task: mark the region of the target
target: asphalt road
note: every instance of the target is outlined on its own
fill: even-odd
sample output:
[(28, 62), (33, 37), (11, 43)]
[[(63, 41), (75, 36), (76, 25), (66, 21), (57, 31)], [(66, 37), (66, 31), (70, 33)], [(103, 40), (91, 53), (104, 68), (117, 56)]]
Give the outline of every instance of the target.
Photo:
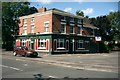
[[(33, 79), (42, 78), (118, 78), (118, 73), (112, 72), (97, 71), (91, 70), (78, 69), (69, 67), (61, 66), (58, 65), (58, 64), (46, 62), (35, 60), (33, 60), (34, 58), (27, 58), (22, 57), (18, 56), (16, 57), (11, 55), (7, 56), (9, 55), (3, 55), (2, 58), (2, 65), (1, 63), (0, 67), (2, 67), (2, 77), (5, 78), (35, 78)], [(34, 59), (43, 59), (41, 58), (36, 58)]]

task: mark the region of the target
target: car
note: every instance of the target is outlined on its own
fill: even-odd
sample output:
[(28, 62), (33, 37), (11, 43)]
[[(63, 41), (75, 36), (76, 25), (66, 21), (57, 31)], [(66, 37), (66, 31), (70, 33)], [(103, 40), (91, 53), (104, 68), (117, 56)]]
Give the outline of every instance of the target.
[(14, 46), (13, 54), (14, 56), (21, 55), (25, 57), (31, 56), (32, 57), (37, 57), (38, 55), (38, 53), (36, 51), (28, 49), (26, 46), (16, 46), (15, 48)]

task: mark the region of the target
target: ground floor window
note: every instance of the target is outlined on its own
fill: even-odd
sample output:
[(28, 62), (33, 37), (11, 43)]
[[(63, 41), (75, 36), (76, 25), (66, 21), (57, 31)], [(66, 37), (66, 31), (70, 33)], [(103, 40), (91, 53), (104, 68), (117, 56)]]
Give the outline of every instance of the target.
[(26, 40), (21, 40), (21, 46), (26, 46)]
[(46, 48), (46, 39), (38, 39), (38, 47), (41, 48)]
[(78, 40), (78, 48), (83, 48), (83, 40)]
[(57, 44), (57, 48), (65, 48), (64, 39), (58, 39)]

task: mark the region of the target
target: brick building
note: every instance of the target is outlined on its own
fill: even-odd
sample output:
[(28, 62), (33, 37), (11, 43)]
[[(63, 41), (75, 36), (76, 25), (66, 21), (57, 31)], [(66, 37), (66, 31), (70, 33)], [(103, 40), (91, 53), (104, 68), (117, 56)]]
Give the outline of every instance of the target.
[(54, 8), (52, 9), (47, 10), (47, 9), (43, 7), (38, 10), (38, 13), (33, 14), (25, 16), (20, 17), (19, 30), (19, 35), (17, 35), (16, 44), (16, 46), (26, 46), (31, 49), (34, 49), (35, 51), (49, 53), (49, 54), (54, 53), (74, 53), (93, 52), (97, 52), (98, 48), (98, 44), (97, 46), (95, 39), (95, 35), (96, 37), (97, 35), (98, 28), (91, 25), (87, 23), (89, 21), (85, 21), (83, 17), (74, 15), (70, 13), (59, 10)]

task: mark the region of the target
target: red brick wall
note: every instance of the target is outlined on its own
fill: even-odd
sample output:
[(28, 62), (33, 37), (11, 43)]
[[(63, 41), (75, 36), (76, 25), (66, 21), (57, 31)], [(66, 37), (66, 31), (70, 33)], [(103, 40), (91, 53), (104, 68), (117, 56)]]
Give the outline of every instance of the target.
[(48, 15), (36, 16), (35, 19), (35, 33), (39, 32), (42, 33), (44, 32), (44, 22), (49, 21), (49, 32), (52, 32), (52, 14), (46, 14)]
[[(46, 15), (42, 15), (42, 16), (34, 16), (35, 18), (34, 26), (36, 27), (34, 28), (34, 33), (40, 32), (39, 33), (43, 33), (44, 32), (44, 22), (49, 21), (49, 32), (52, 32), (52, 14), (46, 14)], [(32, 22), (31, 22), (31, 19), (32, 17), (27, 18), (27, 33), (30, 33), (31, 32), (31, 24)], [(21, 27), (21, 28), (19, 29), (19, 34), (23, 33), (23, 20), (24, 18), (23, 17), (20, 19), (20, 24), (19, 24), (19, 27)], [(22, 26), (22, 27), (21, 27)]]
[(52, 26), (53, 31), (51, 32), (56, 33), (57, 32), (58, 33), (61, 29), (60, 16), (54, 15), (52, 15), (53, 21), (52, 19), (53, 23), (53, 28)]

